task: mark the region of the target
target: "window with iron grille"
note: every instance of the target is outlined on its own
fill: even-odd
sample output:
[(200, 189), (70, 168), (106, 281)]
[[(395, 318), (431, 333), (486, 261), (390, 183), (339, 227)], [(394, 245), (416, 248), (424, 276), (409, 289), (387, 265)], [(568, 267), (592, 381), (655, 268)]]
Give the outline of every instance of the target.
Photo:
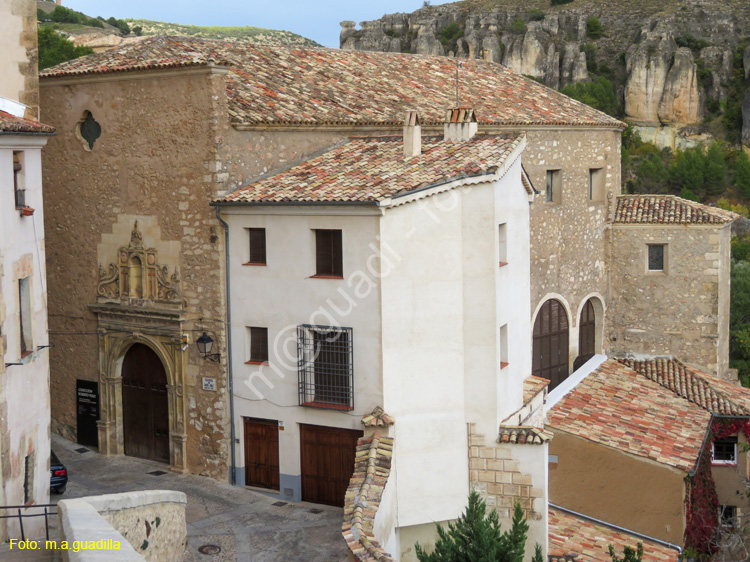
[(266, 265), (266, 235), (265, 228), (248, 228), (249, 238), (249, 259), (246, 265)]
[(299, 325), (298, 330), (298, 364), (299, 386), (299, 404), (303, 406), (331, 409), (353, 410), (353, 348), (351, 328), (344, 328), (308, 325)]
[(714, 441), (712, 452), (712, 464), (729, 464), (733, 465), (737, 463), (737, 436), (731, 436), (723, 439)]
[(15, 206), (20, 209), (26, 206), (25, 191), (25, 180), (23, 166), (23, 152), (14, 150), (13, 155), (14, 190), (15, 196)]
[(342, 238), (342, 230), (328, 230), (316, 229), (316, 276), (329, 277), (343, 277)]
[(661, 244), (650, 244), (648, 247), (648, 271), (665, 271), (665, 245)]
[(268, 363), (268, 329), (264, 327), (248, 327), (249, 345), (249, 356), (248, 363)]
[(34, 499), (34, 480), (35, 458), (35, 450), (25, 457), (24, 470), (24, 504), (28, 503)]

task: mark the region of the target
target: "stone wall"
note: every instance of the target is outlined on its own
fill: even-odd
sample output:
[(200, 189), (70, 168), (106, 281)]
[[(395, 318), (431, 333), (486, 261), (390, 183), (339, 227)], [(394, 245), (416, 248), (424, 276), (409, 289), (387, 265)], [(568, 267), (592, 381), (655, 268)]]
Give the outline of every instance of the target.
[(3, 55), (0, 59), (0, 96), (20, 102), (27, 106), (25, 118), (39, 119), (39, 93), (36, 0), (4, 0), (0, 9), (0, 51)]
[[(185, 514), (186, 496), (183, 492), (151, 490), (59, 501), (58, 507), (61, 524), (61, 541), (68, 541), (68, 548), (62, 550), (65, 560), (72, 562), (94, 562), (107, 560), (112, 562), (145, 560), (149, 562), (177, 562), (182, 559), (187, 543), (187, 534)], [(72, 546), (75, 541), (84, 542), (93, 541), (107, 548), (81, 549), (77, 550)]]
[[(469, 462), (470, 486), (480, 494), (487, 504), (488, 510), (493, 509), (497, 510), (503, 530), (509, 530), (515, 504), (520, 503), (529, 526), (526, 554), (526, 560), (530, 559), (534, 552), (534, 544), (539, 543), (546, 554), (547, 548), (547, 442), (537, 444), (505, 443), (489, 443), (485, 436), (474, 433), (473, 424), (468, 424), (469, 438)], [(525, 471), (533, 468), (532, 472)]]
[[(185, 427), (175, 426), (174, 431), (187, 434), (187, 470), (225, 480), (229, 458), (229, 426), (226, 368), (224, 249), (223, 228), (208, 204), (221, 188), (222, 175), (216, 172), (216, 145), (222, 140), (218, 124), (226, 121), (225, 88), (221, 69), (194, 69), (112, 75), (82, 80), (50, 79), (42, 80), (43, 118), (57, 125), (57, 134), (45, 149), (44, 166), (51, 189), (46, 190), (50, 328), (56, 346), (52, 352), (53, 431), (76, 440), (75, 379), (98, 381), (103, 388), (107, 374), (99, 370), (99, 345), (97, 317), (89, 307), (96, 302), (99, 266), (107, 267), (96, 249), (118, 245), (112, 239), (120, 225), (139, 217), (147, 228), (143, 244), (162, 248), (170, 273), (175, 266), (182, 272), (180, 284), (183, 321), (176, 331), (188, 334), (191, 343), (181, 354), (184, 370), (171, 391), (185, 398)], [(76, 130), (87, 110), (101, 126), (101, 134), (90, 151)], [(214, 350), (222, 355), (222, 362), (214, 363), (199, 357), (194, 341), (205, 330), (215, 339)], [(216, 391), (202, 390), (202, 376), (216, 379)], [(130, 238), (118, 242), (126, 247)]]
[[(612, 229), (612, 258), (610, 267), (613, 295), (607, 317), (611, 354), (632, 357), (672, 356), (707, 373), (725, 377), (728, 369), (730, 226), (657, 226), (615, 225)], [(666, 271), (647, 271), (647, 244), (666, 244)]]

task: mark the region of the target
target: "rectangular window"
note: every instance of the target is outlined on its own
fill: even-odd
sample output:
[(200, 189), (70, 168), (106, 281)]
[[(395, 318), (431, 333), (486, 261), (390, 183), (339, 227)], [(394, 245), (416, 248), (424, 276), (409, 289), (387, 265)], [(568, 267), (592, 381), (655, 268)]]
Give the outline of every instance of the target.
[(244, 265), (266, 265), (266, 235), (265, 228), (248, 228), (249, 240), (249, 261)]
[(712, 464), (737, 465), (737, 436), (731, 436), (723, 439), (714, 441), (712, 451)]
[(332, 409), (353, 410), (353, 354), (352, 329), (321, 326), (301, 325), (298, 330), (299, 398), (299, 404), (303, 406)]
[(339, 278), (343, 277), (342, 236), (342, 230), (325, 230), (315, 229), (316, 241), (316, 276), (321, 277), (332, 277)]
[(737, 507), (729, 505), (719, 505), (719, 517), (720, 523), (722, 527), (735, 527), (737, 522)]
[(507, 248), (507, 223), (499, 224), (499, 236), (498, 240), (499, 256), (499, 266), (501, 267), (507, 265), (508, 261)]
[(31, 291), (30, 284), (30, 277), (19, 279), (18, 283), (19, 293), (19, 319), (20, 349), (21, 357), (25, 357), (33, 352), (32, 328)]
[(21, 151), (13, 151), (13, 158), (14, 189), (15, 197), (15, 204), (16, 208), (22, 208), (26, 206), (25, 189), (24, 160), (24, 153)]
[(547, 170), (546, 175), (546, 202), (561, 203), (561, 198), (562, 185), (561, 182), (561, 170)]
[(34, 482), (35, 460), (35, 450), (25, 457), (24, 468), (24, 504), (28, 504), (29, 502), (33, 501), (35, 493), (34, 492)]
[(665, 244), (648, 244), (648, 271), (665, 271)]
[(508, 325), (506, 324), (500, 327), (499, 342), (500, 350), (500, 368), (502, 369), (509, 365), (509, 360), (508, 332)]
[(604, 169), (601, 168), (597, 169), (589, 169), (589, 199), (593, 201), (604, 201), (605, 187), (605, 178)]
[(268, 362), (268, 329), (264, 327), (247, 327), (248, 347), (248, 359), (245, 363), (254, 364), (264, 364)]

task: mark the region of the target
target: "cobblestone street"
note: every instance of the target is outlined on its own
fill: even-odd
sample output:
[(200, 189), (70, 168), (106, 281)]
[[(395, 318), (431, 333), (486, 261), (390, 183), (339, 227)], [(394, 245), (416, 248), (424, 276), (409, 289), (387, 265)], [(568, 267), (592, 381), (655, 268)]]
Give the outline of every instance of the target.
[[(168, 470), (167, 465), (129, 457), (103, 457), (92, 451), (81, 453), (75, 451), (82, 446), (52, 435), (52, 447), (69, 472), (69, 481), (65, 495), (52, 494), (51, 504), (63, 499), (147, 489), (182, 490), (188, 497), (186, 511), (188, 542), (184, 562), (217, 562), (221, 561), (256, 562), (329, 562), (346, 560), (346, 546), (341, 535), (342, 509), (305, 503), (284, 503), (260, 493), (218, 482), (204, 477), (166, 472), (157, 476), (149, 473)], [(20, 552), (10, 553), (5, 544), (0, 551), (0, 560), (25, 561)], [(197, 550), (204, 545), (216, 545), (222, 550), (215, 554), (202, 554)], [(52, 556), (43, 557), (39, 552), (29, 560), (53, 560)], [(56, 520), (51, 539), (59, 534)]]

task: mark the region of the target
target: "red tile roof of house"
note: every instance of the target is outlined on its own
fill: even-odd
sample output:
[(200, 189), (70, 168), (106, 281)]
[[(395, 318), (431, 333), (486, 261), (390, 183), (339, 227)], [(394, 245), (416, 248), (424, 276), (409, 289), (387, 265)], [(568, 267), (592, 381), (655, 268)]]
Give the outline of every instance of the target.
[(621, 531), (616, 530), (604, 525), (595, 523), (586, 518), (576, 516), (550, 506), (548, 514), (549, 559), (570, 559), (572, 554), (577, 554), (576, 562), (612, 562), (608, 550), (609, 544), (613, 546), (618, 557), (622, 558), (625, 545), (636, 549), (638, 542), (643, 543), (643, 562), (676, 562), (679, 555), (678, 551), (656, 542), (652, 542)]
[(624, 195), (618, 197), (613, 224), (725, 224), (733, 221), (740, 216), (732, 212), (702, 204), (671, 195)]
[(0, 109), (0, 134), (34, 133), (37, 134), (51, 134), (55, 132), (55, 127), (32, 120), (15, 116)]
[[(406, 109), (418, 109), (424, 124), (442, 124), (446, 110), (455, 105), (456, 60), (445, 57), (328, 49), (256, 45), (245, 42), (216, 41), (172, 36), (152, 36), (116, 49), (79, 58), (42, 71), (40, 77), (45, 78), (215, 64), (228, 66), (227, 89), (231, 122), (238, 124), (278, 124), (401, 125)], [(461, 104), (473, 107), (480, 123), (506, 125), (579, 125), (623, 128), (622, 122), (521, 75), (500, 64), (473, 60), (460, 71), (459, 91)]]
[(468, 142), (446, 142), (440, 137), (422, 137), (422, 154), (409, 158), (404, 158), (402, 137), (356, 138), (315, 158), (273, 176), (255, 182), (239, 189), (222, 199), (221, 203), (305, 203), (376, 202), (420, 188), (465, 177), (488, 174), (501, 165), (523, 139), (524, 134), (504, 134), (500, 135), (477, 135)]
[(561, 430), (588, 440), (638, 456), (642, 456), (687, 472), (693, 469), (699, 455), (711, 417), (709, 412), (701, 407), (682, 398), (673, 392), (614, 359), (604, 362), (558, 402), (548, 413), (549, 425), (555, 430)]
[(639, 360), (619, 359), (620, 362), (694, 404), (699, 406), (707, 411), (723, 415), (750, 415), (750, 389), (736, 385), (689, 367), (676, 359), (663, 359)]

